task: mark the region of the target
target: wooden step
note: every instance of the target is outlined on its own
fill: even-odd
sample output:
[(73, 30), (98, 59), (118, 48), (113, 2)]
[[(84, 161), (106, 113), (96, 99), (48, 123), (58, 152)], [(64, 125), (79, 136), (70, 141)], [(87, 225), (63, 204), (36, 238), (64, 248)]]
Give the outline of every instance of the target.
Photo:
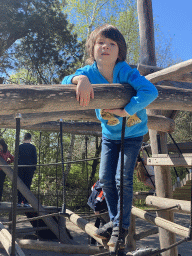
[(148, 158), (147, 159), (147, 165), (160, 166), (176, 166), (191, 167), (192, 165), (192, 154), (190, 153), (186, 153), (182, 154), (154, 154), (152, 157)]
[(186, 177), (182, 180), (179, 182), (178, 181), (174, 184), (173, 189), (173, 197), (174, 199), (183, 200), (191, 201), (191, 187), (192, 173), (188, 174), (186, 174)]

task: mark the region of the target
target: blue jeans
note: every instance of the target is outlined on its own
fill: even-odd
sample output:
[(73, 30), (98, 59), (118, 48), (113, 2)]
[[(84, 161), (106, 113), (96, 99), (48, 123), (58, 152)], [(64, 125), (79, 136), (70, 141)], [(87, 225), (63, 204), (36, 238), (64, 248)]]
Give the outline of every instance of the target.
[[(119, 226), (120, 210), (120, 178), (121, 156), (121, 140), (110, 140), (103, 136), (102, 141), (102, 146), (100, 168), (99, 177), (100, 181), (105, 197), (107, 203), (110, 220), (112, 220), (114, 226)], [(133, 191), (133, 174), (136, 161), (138, 154), (142, 144), (143, 136), (139, 137), (125, 139), (124, 144), (124, 171), (123, 180), (124, 178), (123, 187), (123, 228), (128, 229), (130, 222), (130, 217), (132, 205)]]

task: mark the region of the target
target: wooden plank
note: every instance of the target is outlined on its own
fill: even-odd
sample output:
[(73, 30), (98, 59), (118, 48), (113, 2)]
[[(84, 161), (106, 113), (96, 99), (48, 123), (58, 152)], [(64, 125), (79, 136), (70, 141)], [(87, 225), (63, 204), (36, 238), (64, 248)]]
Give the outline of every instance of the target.
[(156, 216), (149, 213), (145, 211), (140, 209), (133, 206), (132, 209), (132, 214), (138, 217), (151, 223), (168, 231), (183, 237), (188, 237), (189, 229), (180, 225), (174, 223), (165, 219), (160, 217), (156, 217)]
[[(2, 244), (8, 255), (11, 255), (12, 238), (11, 234), (9, 233), (7, 229), (5, 229), (5, 228), (1, 222), (0, 223), (0, 241)], [(18, 256), (25, 256), (24, 252), (22, 251), (17, 242), (15, 242), (15, 251)]]
[(192, 166), (192, 154), (191, 154), (185, 153), (187, 154), (178, 155), (180, 154), (167, 155), (169, 154), (155, 154), (151, 157), (147, 159), (147, 163), (148, 165), (159, 166), (183, 166), (185, 167)]
[(168, 198), (163, 198), (155, 196), (147, 196), (146, 200), (146, 204), (150, 206), (154, 206), (160, 208), (164, 208), (164, 209), (169, 207), (178, 206), (177, 208), (172, 209), (172, 211), (176, 211), (185, 213), (190, 214), (190, 202), (185, 201), (181, 200), (176, 200)]
[[(74, 245), (62, 244), (58, 242), (48, 241), (41, 241), (25, 239), (19, 239), (18, 242), (19, 246), (24, 249), (29, 249), (41, 251), (51, 251), (56, 253), (73, 254), (79, 254), (81, 251), (81, 254), (86, 254), (88, 255), (93, 254), (97, 254), (105, 251), (107, 251), (99, 247), (95, 246), (78, 245)], [(1, 245), (0, 243), (0, 247), (2, 247)]]

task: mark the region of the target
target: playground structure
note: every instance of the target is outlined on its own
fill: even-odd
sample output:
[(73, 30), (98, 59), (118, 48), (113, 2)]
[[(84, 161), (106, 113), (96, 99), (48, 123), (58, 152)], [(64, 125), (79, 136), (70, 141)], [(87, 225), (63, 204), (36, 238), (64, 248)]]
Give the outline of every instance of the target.
[[(192, 59), (161, 70), (156, 66), (152, 6), (151, 0), (137, 0), (140, 35), (140, 45), (141, 49), (140, 58), (140, 62), (137, 67), (141, 74), (146, 76), (146, 78), (156, 85), (159, 95), (157, 99), (147, 107), (147, 111), (149, 118), (149, 123), (148, 123), (151, 146), (152, 157), (148, 159), (148, 164), (154, 165), (155, 174), (156, 192), (157, 196), (147, 196), (146, 203), (162, 209), (173, 207), (173, 209), (168, 211), (157, 211), (157, 217), (135, 207), (132, 210), (132, 222), (129, 232), (129, 237), (128, 244), (131, 251), (135, 250), (135, 241), (141, 238), (140, 234), (135, 234), (135, 216), (136, 216), (156, 225), (159, 227), (159, 238), (161, 248), (167, 248), (176, 242), (175, 235), (176, 234), (189, 240), (191, 239), (191, 229), (183, 227), (174, 223), (174, 211), (178, 211), (191, 214), (190, 201), (173, 199), (173, 190), (171, 176), (169, 169), (170, 166), (179, 166), (192, 167), (192, 155), (190, 151), (187, 151), (188, 145), (182, 144), (186, 154), (176, 154), (168, 155), (167, 138), (167, 133), (173, 133), (175, 125), (174, 120), (179, 110), (192, 111), (192, 73)], [(14, 117), (16, 117), (16, 126), (20, 117), (18, 113), (22, 115), (21, 124), (21, 128), (26, 129), (57, 131), (60, 127), (61, 119), (66, 120), (80, 120), (89, 121), (89, 123), (77, 122), (62, 122), (62, 131), (80, 134), (101, 135), (101, 128), (93, 113), (95, 108), (123, 108), (134, 94), (131, 86), (120, 85), (99, 85), (94, 85), (95, 98), (88, 107), (82, 107), (75, 101), (75, 86), (55, 85), (38, 85), (34, 86), (20, 85), (1, 85), (0, 90), (1, 113), (0, 122), (0, 127), (5, 128), (15, 128), (15, 122)], [(55, 246), (60, 247), (67, 248), (67, 244), (71, 244), (70, 249), (71, 253), (76, 250), (90, 254), (98, 253), (98, 250), (88, 251), (89, 248), (80, 248), (72, 242), (66, 233), (64, 217), (68, 217), (69, 219), (106, 248), (106, 244), (100, 239), (96, 238), (93, 234), (96, 227), (67, 209), (66, 213), (60, 214), (62, 220), (59, 224), (53, 220), (52, 216), (43, 217), (44, 222), (63, 244)], [(20, 179), (16, 177), (17, 181), (17, 186), (20, 191), (27, 199), (35, 211), (39, 211), (41, 216), (49, 213), (43, 206), (39, 205), (37, 200), (32, 193), (25, 186)], [(0, 240), (8, 254), (11, 255), (11, 236), (1, 223)], [(4, 160), (0, 159), (0, 164), (2, 169), (11, 180), (14, 180), (14, 171), (6, 164)], [(178, 255), (176, 246), (162, 253), (163, 256), (174, 256)], [(30, 247), (37, 249), (37, 243), (39, 248), (41, 247), (47, 248), (45, 243), (35, 242)], [(16, 242), (15, 247), (18, 255), (24, 255), (18, 244)], [(146, 237), (157, 230), (145, 232), (141, 237)], [(192, 179), (192, 175), (190, 172), (187, 177), (188, 181)], [(16, 211), (13, 210), (13, 216), (16, 217)], [(156, 134), (159, 134), (159, 141)], [(21, 239), (20, 246), (23, 246)]]

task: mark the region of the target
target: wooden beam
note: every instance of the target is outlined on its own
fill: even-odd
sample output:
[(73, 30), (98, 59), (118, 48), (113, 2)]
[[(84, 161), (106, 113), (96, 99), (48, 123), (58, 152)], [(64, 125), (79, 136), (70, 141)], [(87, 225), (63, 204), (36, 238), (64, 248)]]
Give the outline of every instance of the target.
[[(140, 209), (133, 206), (132, 209), (132, 214), (133, 214), (138, 217), (151, 223), (168, 231), (183, 237), (188, 237), (189, 229), (180, 225), (174, 223), (163, 218), (159, 217), (157, 217), (145, 211)], [(164, 199), (163, 197), (162, 199)]]
[[(77, 254), (81, 253), (82, 254), (86, 254), (88, 255), (93, 254), (97, 254), (106, 251), (106, 250), (96, 246), (76, 245), (72, 245), (62, 244), (58, 242), (48, 241), (41, 241), (25, 239), (19, 239), (18, 242), (19, 246), (24, 249), (29, 249), (43, 251), (50, 251), (58, 253)], [(1, 245), (0, 243), (0, 247), (2, 247)]]
[[(0, 223), (0, 241), (2, 244), (4, 248), (8, 255), (11, 255), (12, 237), (10, 233), (9, 233), (7, 229), (5, 229), (5, 228), (1, 222)], [(25, 256), (24, 252), (22, 251), (17, 242), (15, 242), (15, 249), (16, 255), (21, 256)]]
[[(95, 93), (95, 99), (91, 101), (88, 107), (81, 107), (75, 98), (75, 85), (41, 85), (37, 86), (29, 85), (22, 86), (10, 85), (1, 85), (0, 89), (0, 93), (1, 115), (14, 115), (17, 113), (42, 113), (66, 111), (71, 111), (104, 108), (123, 108), (130, 100), (135, 93), (134, 89), (130, 85), (120, 84), (101, 84), (93, 86)], [(179, 110), (192, 111), (192, 89), (175, 88), (170, 86), (166, 86), (156, 85), (159, 95), (156, 100), (146, 107), (148, 109)]]
[(147, 159), (147, 163), (148, 165), (159, 166), (183, 166), (185, 167), (192, 166), (192, 154), (188, 153), (183, 153), (185, 154), (170, 154), (172, 155), (166, 154), (153, 154), (153, 156)]
[[(184, 83), (192, 83), (192, 73), (183, 73), (181, 72), (181, 74), (177, 74), (177, 73), (173, 75), (170, 74), (170, 77), (165, 78), (164, 80), (173, 81), (175, 81)], [(137, 68), (141, 75), (145, 76), (149, 74), (154, 73), (158, 71), (162, 70), (164, 69), (156, 66), (154, 66), (144, 65), (140, 63), (137, 66)], [(187, 71), (184, 69), (181, 71), (185, 72)]]
[(177, 206), (177, 208), (173, 208), (172, 211), (177, 211), (185, 213), (190, 214), (191, 211), (190, 206), (190, 202), (188, 201), (178, 200), (167, 198), (163, 198), (155, 196), (147, 196), (146, 199), (146, 204), (152, 206), (154, 206), (160, 208), (165, 208)]
[(151, 74), (147, 75), (146, 78), (153, 83), (156, 83), (160, 81), (167, 80), (173, 80), (177, 81), (176, 78), (179, 77), (183, 76), (183, 75), (192, 71), (192, 59), (185, 61), (174, 65), (170, 67), (166, 68)]
[(107, 245), (107, 241), (101, 239), (95, 236), (94, 237), (94, 233), (97, 229), (93, 224), (89, 223), (89, 222), (78, 215), (67, 209), (66, 208), (66, 213), (69, 214), (69, 220), (74, 224), (84, 231), (90, 236), (92, 237), (98, 242), (106, 248), (108, 249), (109, 247)]
[[(96, 118), (94, 110), (91, 110), (87, 111), (83, 111), (85, 115), (86, 112), (87, 114), (86, 119), (92, 119), (96, 121), (98, 122), (63, 122), (63, 132), (70, 133), (79, 134), (94, 135), (101, 136), (101, 126), (99, 120)], [(47, 122), (41, 123), (42, 122), (39, 123), (40, 119), (39, 116), (41, 116), (44, 121), (43, 113), (40, 114), (42, 115), (38, 115), (37, 119), (35, 119), (36, 114), (32, 114), (34, 119), (33, 120), (29, 120), (28, 124), (26, 119), (21, 118), (21, 128), (23, 129), (30, 130), (53, 131), (59, 131), (60, 129), (60, 123), (55, 121), (48, 121), (49, 119), (53, 119), (57, 120), (59, 119), (57, 115), (53, 118), (53, 113), (50, 113), (50, 118), (47, 112), (46, 114)], [(156, 130), (163, 131), (171, 133), (173, 132), (175, 127), (175, 123), (174, 120), (158, 115), (160, 116), (148, 116), (148, 128)], [(4, 115), (4, 120), (2, 124), (0, 124), (0, 128), (10, 128), (15, 129), (15, 120), (12, 115), (11, 116), (7, 116), (7, 120)], [(75, 115), (74, 119), (73, 118), (73, 116), (69, 111), (65, 113), (65, 120), (70, 119), (72, 118), (73, 120), (77, 117), (77, 115)], [(28, 114), (24, 114), (25, 117)], [(2, 120), (1, 117), (0, 115), (0, 120)], [(36, 120), (36, 124), (34, 124)], [(33, 123), (32, 125), (30, 124)]]

